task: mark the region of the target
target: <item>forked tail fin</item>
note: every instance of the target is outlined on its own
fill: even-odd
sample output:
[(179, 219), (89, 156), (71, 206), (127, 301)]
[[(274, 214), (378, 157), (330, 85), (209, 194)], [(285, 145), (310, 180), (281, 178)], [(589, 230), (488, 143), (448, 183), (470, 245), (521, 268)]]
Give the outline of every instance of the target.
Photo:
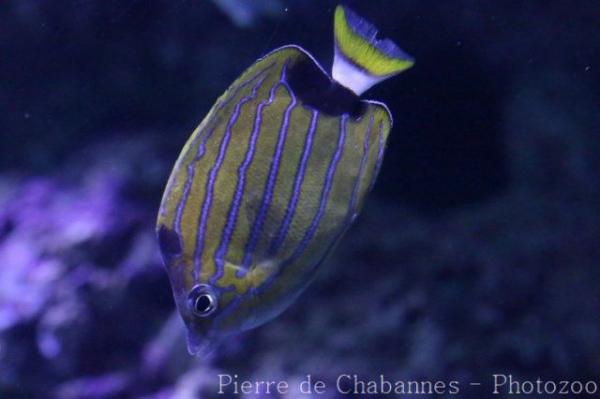
[(388, 39), (377, 40), (377, 30), (375, 26), (347, 8), (338, 5), (335, 10), (334, 27), (335, 50), (332, 71), (332, 78), (358, 95), (360, 95), (374, 85), (411, 67), (414, 63), (413, 58), (400, 49), (395, 43)]

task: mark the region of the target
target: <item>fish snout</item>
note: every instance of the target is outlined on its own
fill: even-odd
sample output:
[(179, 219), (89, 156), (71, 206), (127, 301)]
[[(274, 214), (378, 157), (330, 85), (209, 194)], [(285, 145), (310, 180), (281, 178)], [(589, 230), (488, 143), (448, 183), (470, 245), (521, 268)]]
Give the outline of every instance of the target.
[(189, 330), (188, 329), (187, 342), (188, 351), (192, 356), (196, 356), (204, 358), (210, 356), (216, 349), (218, 347), (218, 343), (217, 339), (205, 337), (200, 335), (193, 331)]

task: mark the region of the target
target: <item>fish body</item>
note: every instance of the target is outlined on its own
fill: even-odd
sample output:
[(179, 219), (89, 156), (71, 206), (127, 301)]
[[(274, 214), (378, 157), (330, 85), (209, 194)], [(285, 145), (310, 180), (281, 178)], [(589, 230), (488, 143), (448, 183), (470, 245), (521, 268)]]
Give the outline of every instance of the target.
[[(253, 328), (273, 318), (287, 308), (313, 279), (319, 266), (358, 214), (381, 166), (386, 142), (392, 123), (391, 115), (383, 103), (360, 99), (359, 95), (369, 77), (362, 77), (358, 86), (351, 85), (358, 75), (373, 67), (373, 54), (404, 64), (392, 71), (370, 77), (373, 83), (409, 67), (413, 61), (394, 46), (394, 52), (377, 49), (373, 27), (349, 10), (339, 7), (336, 11), (336, 60), (332, 79), (306, 50), (294, 45), (279, 48), (254, 63), (223, 94), (188, 140), (175, 164), (164, 193), (157, 221), (158, 241), (171, 283), (176, 304), (188, 330), (188, 346), (190, 353), (197, 354), (229, 335)], [(362, 50), (357, 47), (359, 40), (368, 44)], [(369, 58), (364, 55), (365, 48), (373, 53)]]

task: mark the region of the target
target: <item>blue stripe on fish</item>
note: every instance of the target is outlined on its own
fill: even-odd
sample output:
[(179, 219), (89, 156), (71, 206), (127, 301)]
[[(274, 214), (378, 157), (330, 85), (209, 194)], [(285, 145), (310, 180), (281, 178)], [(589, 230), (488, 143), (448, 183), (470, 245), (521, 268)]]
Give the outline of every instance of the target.
[(294, 182), (292, 196), (289, 203), (282, 223), (275, 239), (270, 249), (270, 254), (275, 254), (285, 240), (292, 220), (294, 216), (301, 192), (301, 188), (304, 178), (308, 162), (311, 152), (319, 114), (318, 110), (312, 109), (311, 112), (312, 115), (306, 138), (302, 155), (298, 167)]
[(182, 216), (187, 202), (194, 177), (196, 164), (201, 160), (205, 152), (206, 144), (211, 137), (216, 127), (215, 124), (204, 137), (193, 160), (187, 165), (187, 176), (183, 191), (182, 192), (182, 197), (177, 206), (174, 223), (174, 231), (181, 236), (182, 232), (181, 227)]
[(337, 166), (342, 155), (344, 145), (346, 136), (346, 124), (349, 116), (345, 114), (340, 117), (340, 131), (336, 151), (331, 160), (328, 168), (324, 185), (320, 198), (319, 208), (302, 240), (292, 256), (293, 260), (294, 259), (301, 255), (306, 248), (316, 232), (321, 219), (326, 209), (328, 198), (332, 185)]
[[(191, 144), (191, 148), (195, 148), (198, 144), (198, 141), (202, 140), (194, 159), (187, 164), (187, 173), (186, 182), (180, 200), (177, 205), (174, 223), (174, 230), (181, 236), (181, 219), (186, 206), (195, 171), (195, 164), (204, 156), (206, 144), (211, 137), (218, 124), (218, 117), (213, 122), (212, 126), (207, 130), (197, 133)], [(252, 77), (236, 87), (233, 92), (219, 103), (214, 106), (214, 114), (217, 115), (237, 96), (239, 92), (275, 66), (275, 62), (272, 62), (258, 72)], [(175, 184), (173, 183), (168, 187), (164, 197), (169, 197)], [(164, 215), (166, 201), (163, 200), (159, 211), (161, 215)], [(175, 169), (172, 174), (176, 177), (179, 173), (179, 166), (177, 163)]]
[(247, 242), (244, 256), (241, 267), (236, 275), (241, 278), (246, 272), (252, 261), (252, 256), (258, 242), (258, 239), (262, 230), (266, 215), (271, 202), (281, 159), (288, 131), (290, 115), (296, 105), (297, 100), (293, 92), (287, 83), (285, 74), (287, 67), (287, 63), (283, 68), (280, 82), (286, 89), (291, 98), (291, 100), (284, 113), (284, 117), (282, 122), (274, 155), (270, 168), (267, 183), (263, 195), (262, 203), (255, 221), (249, 238)]
[(244, 160), (238, 170), (238, 180), (235, 193), (228, 214), (228, 218), (224, 230), (220, 245), (215, 255), (215, 261), (219, 266), (217, 271), (211, 279), (213, 283), (223, 276), (223, 271), (222, 263), (226, 256), (227, 252), (236, 224), (241, 204), (246, 182), (246, 177), (247, 171), (254, 157), (256, 147), (262, 124), (262, 115), (264, 107), (272, 104), (274, 100), (276, 92), (280, 86), (279, 81), (271, 88), (268, 99), (259, 103), (257, 107), (255, 121), (252, 132), (249, 139), (248, 146)]
[(209, 174), (209, 178), (206, 185), (204, 198), (198, 223), (199, 223), (196, 247), (194, 257), (195, 261), (194, 278), (197, 279), (200, 274), (202, 266), (201, 261), (202, 253), (204, 245), (207, 223), (213, 196), (214, 187), (217, 175), (225, 157), (226, 152), (231, 136), (232, 128), (239, 116), (243, 105), (256, 97), (259, 88), (265, 80), (264, 76), (254, 87), (251, 94), (245, 97), (237, 103), (231, 117), (228, 122), (219, 150), (218, 156), (216, 162), (211, 168)]

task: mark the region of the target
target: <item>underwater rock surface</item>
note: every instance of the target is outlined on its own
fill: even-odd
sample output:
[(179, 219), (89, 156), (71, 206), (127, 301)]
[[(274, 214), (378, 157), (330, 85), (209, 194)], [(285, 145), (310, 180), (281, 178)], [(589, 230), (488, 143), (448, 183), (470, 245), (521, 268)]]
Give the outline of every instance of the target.
[[(0, 97), (1, 147), (13, 149), (0, 162), (0, 398), (149, 398), (236, 397), (217, 394), (219, 373), (236, 374), (247, 380), (287, 380), (292, 385), (309, 374), (333, 387), (339, 374), (358, 374), (366, 380), (383, 374), (390, 380), (488, 381), (492, 373), (511, 373), (520, 379), (593, 379), (600, 375), (600, 267), (600, 167), (598, 58), (572, 48), (592, 48), (594, 21), (587, 21), (594, 3), (581, 2), (577, 11), (567, 2), (546, 3), (532, 2), (513, 9), (498, 3), (459, 1), (447, 6), (432, 2), (401, 2), (368, 12), (417, 53), (415, 72), (372, 94), (388, 101), (396, 119), (382, 173), (362, 215), (329, 260), (320, 277), (287, 312), (269, 324), (237, 338), (209, 359), (190, 358), (152, 232), (161, 193), (174, 159), (193, 126), (244, 65), (249, 65), (275, 33), (267, 21), (239, 34), (213, 4), (168, 6), (163, 2), (132, 2), (127, 10), (113, 2), (55, 2), (62, 7), (15, 0), (0, 4), (0, 14), (12, 17), (0, 26), (2, 53), (18, 55), (13, 66), (0, 65)], [(316, 29), (331, 17), (319, 2), (281, 2), (291, 15), (284, 13), (271, 49), (278, 40), (313, 43), (317, 54), (328, 54), (330, 43), (321, 37), (299, 35), (290, 19), (297, 19)], [(34, 59), (37, 42), (62, 55), (43, 67)], [(242, 38), (250, 40), (235, 62), (228, 61), (228, 42)], [(65, 37), (62, 28), (82, 39), (64, 47), (51, 41)], [(410, 26), (395, 29), (397, 21), (389, 21), (390, 8)], [(560, 17), (565, 13), (579, 23), (567, 27)], [(483, 398), (479, 391), (464, 391), (460, 397)], [(87, 60), (105, 59), (86, 73)], [(74, 52), (81, 60), (76, 68), (69, 61)], [(340, 397), (333, 388), (321, 398)], [(443, 36), (433, 26), (449, 30)]]

